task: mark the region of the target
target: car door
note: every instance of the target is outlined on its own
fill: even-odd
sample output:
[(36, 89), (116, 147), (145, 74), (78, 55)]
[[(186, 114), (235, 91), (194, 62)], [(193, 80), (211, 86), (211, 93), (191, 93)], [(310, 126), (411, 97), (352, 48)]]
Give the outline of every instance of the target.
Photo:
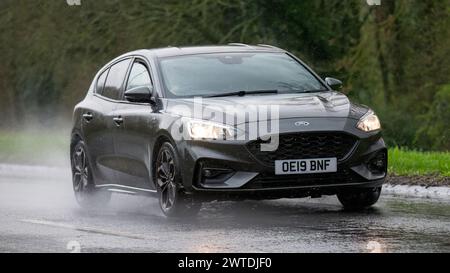
[[(116, 156), (119, 158), (121, 166), (123, 166), (119, 175), (121, 183), (128, 186), (148, 190), (156, 190), (152, 182), (151, 173), (151, 145), (152, 141), (155, 137), (156, 127), (156, 119), (157, 113), (149, 103), (135, 103), (123, 101), (117, 108), (115, 112), (116, 116), (124, 121), (118, 133), (115, 136), (115, 142)], [(125, 90), (143, 86), (152, 87), (152, 82), (150, 74), (149, 66), (143, 59), (135, 59), (131, 68)]]
[(90, 160), (93, 170), (93, 174), (97, 185), (117, 183), (117, 171), (119, 168), (114, 143), (114, 138), (120, 124), (117, 123), (115, 112), (123, 89), (125, 77), (132, 59), (125, 59), (115, 63), (99, 76), (96, 91), (90, 104), (92, 104), (83, 116), (83, 134), (89, 150)]
[(111, 119), (115, 107), (114, 103), (101, 98), (109, 71), (107, 67), (100, 75), (97, 79), (95, 90), (92, 99), (88, 100), (83, 107), (81, 128), (84, 140), (88, 148), (88, 152), (94, 177), (97, 184), (103, 184), (108, 183), (113, 178), (113, 174), (109, 172), (106, 166), (108, 161), (114, 154), (114, 149), (113, 136), (110, 131), (113, 127), (113, 123)]

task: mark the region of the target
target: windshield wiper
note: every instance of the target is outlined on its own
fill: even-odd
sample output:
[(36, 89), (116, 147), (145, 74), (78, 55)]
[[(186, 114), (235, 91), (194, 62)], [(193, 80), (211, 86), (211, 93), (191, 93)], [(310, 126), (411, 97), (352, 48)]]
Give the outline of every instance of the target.
[(278, 92), (278, 90), (255, 90), (253, 91), (237, 91), (226, 93), (214, 95), (206, 96), (207, 98), (226, 97), (234, 96), (238, 96), (242, 97), (247, 95), (262, 94), (277, 94)]
[(331, 90), (323, 90), (317, 89), (319, 90), (306, 90), (298, 91), (298, 93), (314, 93), (327, 92)]

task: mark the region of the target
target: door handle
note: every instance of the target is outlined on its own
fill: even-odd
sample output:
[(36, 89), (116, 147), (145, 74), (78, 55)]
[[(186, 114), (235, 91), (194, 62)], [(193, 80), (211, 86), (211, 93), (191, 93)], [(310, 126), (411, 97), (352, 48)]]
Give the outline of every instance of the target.
[(83, 114), (84, 121), (85, 120), (88, 122), (92, 121), (93, 117), (93, 114), (91, 113), (85, 113), (87, 114)]
[(115, 121), (116, 126), (120, 127), (123, 123), (123, 118), (119, 116), (120, 117), (117, 117), (113, 118), (114, 123)]

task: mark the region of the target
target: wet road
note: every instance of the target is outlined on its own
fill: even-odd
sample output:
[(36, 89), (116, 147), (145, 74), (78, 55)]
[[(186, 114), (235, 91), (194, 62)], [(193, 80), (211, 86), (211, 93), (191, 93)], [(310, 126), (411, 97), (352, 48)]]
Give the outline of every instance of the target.
[(372, 252), (450, 252), (450, 202), (443, 200), (412, 199), (384, 196), (375, 208), (361, 212), (344, 212), (334, 197), (313, 200), (309, 199), (213, 203), (205, 205), (197, 220), (169, 220), (163, 217), (155, 200), (141, 197), (125, 196), (114, 196), (110, 207), (100, 211), (84, 211), (76, 205), (71, 191), (69, 179), (21, 178), (10, 175), (0, 177), (0, 252), (68, 252), (72, 250), (84, 252)]

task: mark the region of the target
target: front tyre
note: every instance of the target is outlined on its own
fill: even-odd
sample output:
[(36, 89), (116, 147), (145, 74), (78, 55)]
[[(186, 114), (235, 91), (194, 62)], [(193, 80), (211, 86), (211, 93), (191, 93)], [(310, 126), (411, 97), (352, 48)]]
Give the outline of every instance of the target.
[(378, 202), (381, 195), (382, 187), (377, 188), (359, 189), (354, 189), (341, 192), (337, 194), (339, 200), (345, 209), (361, 209), (370, 207)]
[(92, 171), (87, 156), (85, 143), (83, 141), (79, 141), (74, 147), (71, 154), (71, 160), (73, 180), (73, 187), (75, 195), (77, 201), (80, 206), (87, 209), (98, 208), (106, 206), (109, 202), (111, 198), (111, 193), (105, 191), (101, 191), (95, 188), (95, 184), (93, 178)]
[(181, 187), (181, 175), (179, 161), (175, 150), (171, 143), (166, 142), (161, 147), (158, 154), (155, 169), (155, 175), (157, 183), (159, 196), (159, 202), (162, 212), (168, 217), (186, 217), (195, 216), (199, 211), (201, 207), (201, 203), (197, 202), (191, 197), (185, 194), (184, 190)]

